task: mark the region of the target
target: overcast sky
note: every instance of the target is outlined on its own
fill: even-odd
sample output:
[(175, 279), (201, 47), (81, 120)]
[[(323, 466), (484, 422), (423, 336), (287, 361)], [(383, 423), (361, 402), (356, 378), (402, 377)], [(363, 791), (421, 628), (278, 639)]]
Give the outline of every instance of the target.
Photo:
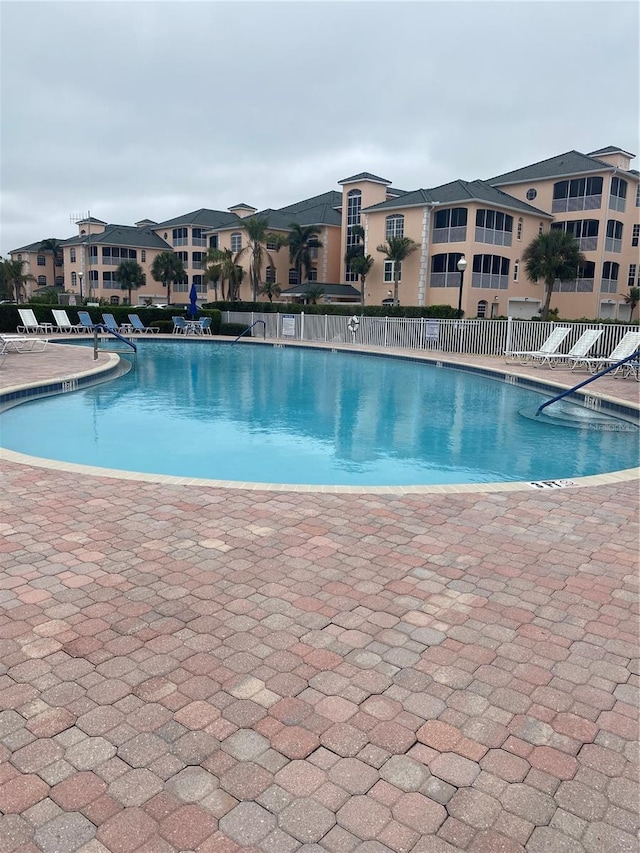
[(88, 212), (104, 221), (131, 224), (144, 217), (158, 221), (203, 207), (222, 209), (243, 201), (259, 209), (285, 205), (338, 187), (338, 180), (361, 171), (371, 171), (405, 190), (431, 187), (458, 178), (484, 178), (573, 149), (586, 152), (612, 144), (638, 154), (638, 4), (634, 2), (539, 2), (471, 0), (467, 2), (370, 2), (366, 0), (258, 2), (204, 0), (121, 2), (5, 2), (0, 2), (2, 124), (0, 158), (2, 200), (0, 253), (51, 236), (63, 239), (77, 232), (69, 217)]

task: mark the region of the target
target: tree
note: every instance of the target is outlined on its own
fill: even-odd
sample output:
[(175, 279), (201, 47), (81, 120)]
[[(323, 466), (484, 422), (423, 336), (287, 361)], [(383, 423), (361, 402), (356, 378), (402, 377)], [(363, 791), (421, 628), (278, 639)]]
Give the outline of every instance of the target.
[(214, 301), (217, 301), (218, 297), (218, 287), (221, 277), (219, 268), (215, 265), (204, 268), (203, 281), (204, 283), (212, 285), (214, 292)]
[(305, 301), (309, 304), (315, 305), (320, 298), (325, 295), (324, 289), (320, 283), (316, 282), (307, 282), (304, 292)]
[(388, 238), (387, 242), (378, 246), (377, 251), (383, 253), (389, 260), (393, 262), (394, 280), (394, 304), (398, 305), (398, 290), (401, 262), (408, 257), (419, 248), (419, 244), (407, 237), (399, 237), (395, 236)]
[(27, 282), (36, 280), (33, 275), (23, 273), (23, 268), (25, 261), (7, 259), (2, 261), (2, 279), (6, 288), (17, 304), (21, 301), (21, 297), (25, 295), (25, 286)]
[(120, 284), (121, 290), (128, 290), (128, 301), (131, 305), (131, 298), (132, 290), (137, 290), (145, 284), (144, 274), (141, 266), (134, 260), (123, 260), (116, 269), (116, 279)]
[(361, 286), (361, 305), (365, 306), (365, 288), (366, 278), (374, 263), (374, 258), (370, 255), (358, 255), (360, 256), (353, 257), (350, 264), (350, 268), (352, 272), (360, 276)]
[(210, 248), (207, 254), (206, 263), (214, 264), (204, 273), (211, 280), (217, 280), (222, 282), (222, 296), (225, 297), (224, 288), (224, 281), (228, 283), (227, 296), (228, 301), (236, 301), (239, 297), (239, 290), (244, 274), (243, 268), (236, 263), (234, 256), (230, 249), (224, 249)]
[(52, 285), (55, 286), (56, 280), (56, 266), (62, 266), (62, 244), (55, 238), (48, 238), (40, 243), (39, 250), (42, 252), (51, 252), (53, 259), (53, 280)]
[(631, 287), (628, 293), (624, 297), (626, 303), (630, 305), (630, 320), (632, 320), (634, 311), (636, 307), (640, 302), (640, 287)]
[(526, 248), (522, 256), (525, 263), (525, 268), (528, 278), (536, 283), (541, 280), (545, 282), (546, 292), (545, 299), (541, 315), (541, 320), (546, 321), (548, 317), (553, 287), (556, 280), (563, 282), (575, 280), (578, 275), (579, 268), (585, 264), (586, 258), (579, 249), (578, 243), (570, 233), (558, 229), (554, 229), (538, 235)]
[(291, 232), (288, 237), (289, 253), (290, 262), (294, 265), (298, 274), (298, 284), (302, 283), (302, 272), (304, 268), (308, 281), (310, 272), (313, 267), (312, 258), (312, 250), (322, 248), (322, 243), (319, 241), (317, 236), (321, 231), (320, 227), (312, 225), (308, 226), (301, 226), (296, 223), (290, 223)]
[(274, 297), (280, 296), (282, 289), (280, 285), (274, 282), (267, 282), (261, 286), (259, 290), (260, 294), (267, 296), (270, 302), (272, 302)]
[(154, 280), (162, 283), (167, 289), (167, 303), (171, 304), (171, 284), (180, 281), (185, 278), (186, 274), (182, 263), (175, 253), (169, 251), (165, 251), (156, 256), (152, 264), (151, 270), (151, 274)]
[(242, 249), (236, 255), (233, 262), (237, 264), (243, 255), (248, 252), (250, 255), (249, 276), (253, 302), (257, 301), (261, 280), (261, 270), (265, 256), (271, 266), (275, 266), (273, 259), (264, 246), (267, 242), (275, 244), (277, 252), (287, 240), (281, 235), (273, 234), (268, 231), (268, 221), (266, 217), (253, 216), (243, 221), (242, 225), (248, 236), (248, 245)]

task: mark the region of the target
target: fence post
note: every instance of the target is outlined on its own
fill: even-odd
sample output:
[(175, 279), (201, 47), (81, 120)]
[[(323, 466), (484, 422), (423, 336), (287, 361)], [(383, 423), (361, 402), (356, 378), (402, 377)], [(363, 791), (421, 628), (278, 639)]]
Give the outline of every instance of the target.
[(300, 340), (304, 342), (304, 332), (305, 318), (305, 314), (303, 310), (301, 313), (300, 336), (301, 334)]
[(324, 342), (326, 343), (328, 339), (328, 334), (327, 330), (328, 324), (328, 316), (326, 313), (324, 316), (325, 323), (324, 321)]
[(388, 322), (389, 318), (385, 316), (385, 331), (384, 342), (384, 346), (387, 347), (388, 341)]
[(507, 320), (507, 327), (505, 347), (505, 351), (508, 352), (511, 350), (512, 332), (512, 318), (510, 315)]

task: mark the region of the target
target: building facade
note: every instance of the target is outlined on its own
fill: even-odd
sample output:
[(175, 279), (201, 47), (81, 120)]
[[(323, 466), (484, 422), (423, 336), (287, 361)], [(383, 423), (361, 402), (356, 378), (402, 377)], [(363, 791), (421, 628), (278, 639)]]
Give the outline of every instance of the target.
[[(563, 318), (629, 319), (630, 307), (624, 296), (638, 284), (640, 221), (639, 173), (630, 167), (634, 155), (612, 145), (585, 155), (574, 150), (485, 180), (456, 180), (436, 187), (409, 191), (393, 188), (390, 181), (365, 171), (339, 181), (341, 192), (333, 190), (278, 209), (257, 210), (249, 204), (237, 204), (225, 211), (203, 208), (159, 223), (145, 219), (133, 226), (111, 225), (89, 216), (78, 223), (78, 235), (62, 242), (62, 268), (55, 268), (52, 253), (42, 252), (38, 242), (10, 252), (25, 262), (25, 271), (35, 276), (30, 289), (52, 282), (79, 297), (124, 302), (127, 295), (114, 276), (123, 258), (139, 262), (147, 282), (135, 295), (134, 303), (165, 303), (164, 285), (153, 280), (150, 271), (154, 258), (162, 251), (174, 251), (184, 264), (186, 277), (172, 286), (172, 302), (187, 303), (190, 287), (195, 284), (200, 303), (222, 298), (218, 283), (205, 280), (206, 258), (209, 248), (229, 249), (247, 274), (251, 261), (244, 221), (255, 215), (267, 220), (269, 232), (286, 239), (294, 226), (316, 228), (320, 245), (313, 251), (309, 282), (327, 285), (327, 302), (342, 290), (344, 298), (357, 302), (362, 280), (349, 266), (349, 254), (361, 252), (374, 258), (365, 283), (365, 304), (380, 305), (392, 295), (396, 269), (380, 248), (392, 237), (409, 237), (417, 247), (398, 267), (400, 304), (420, 306), (461, 304), (466, 317), (535, 317), (544, 302), (545, 286), (527, 279), (523, 253), (534, 237), (550, 229), (563, 229), (574, 236), (587, 261), (573, 282), (556, 282), (550, 306)], [(281, 302), (299, 295), (299, 276), (286, 245), (278, 250), (276, 240), (266, 244), (262, 271), (263, 283), (277, 283), (283, 291)], [(241, 284), (240, 299), (251, 299), (248, 273)], [(461, 257), (468, 263), (463, 277), (457, 266)]]

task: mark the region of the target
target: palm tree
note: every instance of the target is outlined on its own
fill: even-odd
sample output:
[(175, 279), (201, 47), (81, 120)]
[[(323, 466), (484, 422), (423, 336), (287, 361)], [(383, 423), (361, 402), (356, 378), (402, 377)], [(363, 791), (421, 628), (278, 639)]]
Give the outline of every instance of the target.
[(365, 306), (365, 288), (366, 278), (374, 263), (374, 260), (372, 256), (367, 254), (368, 255), (360, 255), (353, 257), (350, 263), (350, 270), (360, 276), (361, 286), (361, 305)]
[(121, 290), (128, 290), (128, 301), (131, 305), (131, 295), (133, 289), (138, 289), (145, 284), (144, 274), (141, 266), (134, 260), (123, 260), (116, 269), (116, 279), (120, 284)]
[(630, 305), (630, 320), (632, 320), (634, 311), (636, 307), (640, 302), (640, 287), (630, 287), (629, 292), (624, 297), (626, 303)]
[(156, 256), (152, 264), (151, 270), (151, 274), (154, 280), (162, 283), (167, 289), (167, 303), (171, 304), (171, 284), (183, 280), (186, 274), (182, 262), (173, 251), (165, 251)]
[(36, 280), (34, 276), (28, 273), (23, 273), (24, 261), (9, 259), (2, 260), (2, 279), (4, 284), (15, 299), (16, 304), (20, 302), (22, 297), (25, 293), (25, 286), (27, 282)]
[(265, 256), (271, 266), (275, 266), (273, 259), (263, 244), (275, 243), (277, 252), (286, 241), (282, 235), (271, 234), (268, 230), (268, 221), (266, 217), (253, 216), (243, 221), (242, 225), (248, 236), (248, 245), (242, 249), (236, 255), (233, 262), (237, 264), (244, 253), (249, 252), (250, 258), (249, 275), (253, 301), (257, 301), (257, 296), (260, 288), (261, 270)]
[[(61, 266), (62, 252), (62, 244), (55, 238), (48, 238), (40, 243), (39, 250), (42, 252), (51, 252), (53, 259), (53, 281), (52, 283), (55, 287), (56, 279), (56, 266)], [(60, 264), (56, 263), (60, 259)]]
[(527, 277), (536, 283), (541, 280), (545, 282), (546, 292), (544, 304), (541, 314), (541, 320), (546, 321), (548, 317), (553, 287), (556, 280), (563, 282), (575, 280), (578, 274), (579, 268), (585, 264), (586, 258), (580, 250), (577, 242), (571, 234), (559, 229), (554, 229), (538, 235), (527, 247), (523, 254)]
[(219, 280), (222, 284), (222, 294), (224, 299), (224, 281), (228, 283), (227, 297), (229, 301), (236, 301), (239, 297), (239, 290), (244, 274), (244, 269), (235, 262), (235, 258), (230, 249), (224, 249), (210, 248), (207, 254), (206, 262), (214, 265), (206, 270), (206, 274), (210, 280)]
[(215, 265), (205, 268), (203, 275), (203, 282), (212, 285), (214, 292), (214, 301), (217, 301), (218, 297), (218, 285), (221, 279), (219, 267)]
[(398, 288), (401, 262), (418, 249), (419, 245), (409, 237), (388, 237), (387, 242), (378, 246), (377, 250), (385, 255), (387, 259), (393, 262), (394, 278), (394, 304), (398, 305)]
[(281, 286), (274, 282), (267, 282), (260, 287), (259, 291), (261, 295), (266, 295), (271, 304), (275, 295), (276, 299), (281, 294), (282, 290)]
[(320, 283), (316, 282), (307, 282), (305, 289), (303, 292), (306, 302), (313, 305), (317, 304), (318, 299), (325, 295), (324, 289)]
[(289, 253), (290, 262), (294, 264), (298, 274), (298, 283), (302, 284), (302, 271), (305, 270), (308, 281), (310, 272), (313, 267), (311, 253), (313, 249), (322, 248), (322, 243), (319, 241), (317, 236), (321, 231), (320, 227), (312, 225), (306, 226), (301, 226), (296, 223), (290, 223), (291, 232), (288, 237)]

